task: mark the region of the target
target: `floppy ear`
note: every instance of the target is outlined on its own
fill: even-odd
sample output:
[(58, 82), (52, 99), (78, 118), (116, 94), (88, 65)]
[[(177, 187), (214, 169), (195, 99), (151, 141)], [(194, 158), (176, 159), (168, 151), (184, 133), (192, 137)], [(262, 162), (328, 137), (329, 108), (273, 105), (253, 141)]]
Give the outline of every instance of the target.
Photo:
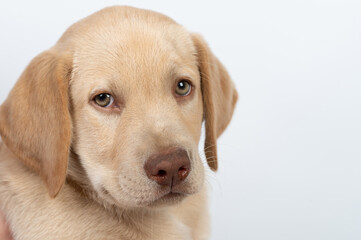
[(65, 181), (71, 138), (71, 120), (68, 105), (68, 87), (72, 64), (70, 56), (59, 55), (55, 50), (49, 50), (34, 58), (18, 80), (5, 102), (0, 106), (0, 133), (4, 142), (11, 151), (31, 169), (37, 172), (42, 178), (46, 184), (51, 198), (57, 195)]
[(232, 81), (231, 80), (229, 75), (224, 67), (221, 63), (212, 53), (202, 37), (194, 34), (192, 36), (197, 52), (198, 61), (201, 78), (202, 91), (203, 97), (206, 136), (204, 149), (209, 167), (214, 171), (218, 169), (216, 140), (222, 133), (230, 122), (238, 96), (237, 92)]

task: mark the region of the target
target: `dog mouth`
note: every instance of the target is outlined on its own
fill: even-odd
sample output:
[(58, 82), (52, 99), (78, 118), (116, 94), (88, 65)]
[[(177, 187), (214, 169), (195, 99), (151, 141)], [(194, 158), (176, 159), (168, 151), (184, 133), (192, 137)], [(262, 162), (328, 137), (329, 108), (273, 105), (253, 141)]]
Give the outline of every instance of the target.
[[(148, 198), (143, 198), (139, 201), (133, 201), (138, 205), (133, 207), (150, 207), (169, 206), (174, 205), (181, 202), (181, 201), (189, 195), (188, 193), (179, 189), (168, 188), (167, 190), (163, 188), (163, 191), (159, 192), (155, 195), (159, 195), (146, 199)], [(120, 206), (121, 206), (125, 207), (127, 204), (122, 203), (120, 199), (115, 196), (114, 197), (110, 191), (109, 191), (104, 187), (101, 188), (102, 196), (108, 199), (110, 203)]]
[(158, 198), (153, 201), (148, 202), (147, 205), (149, 207), (156, 207), (161, 205), (164, 206), (176, 204), (182, 201), (187, 195), (188, 194), (182, 193), (169, 191), (169, 192)]

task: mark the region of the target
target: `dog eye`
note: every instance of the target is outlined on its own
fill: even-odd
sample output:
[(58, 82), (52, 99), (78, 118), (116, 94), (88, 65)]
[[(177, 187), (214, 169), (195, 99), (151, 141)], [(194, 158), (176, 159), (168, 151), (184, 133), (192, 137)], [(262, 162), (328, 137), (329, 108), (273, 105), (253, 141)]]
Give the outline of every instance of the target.
[(114, 98), (109, 94), (105, 93), (101, 93), (101, 94), (96, 95), (94, 99), (94, 102), (101, 107), (109, 107), (114, 102)]
[(186, 96), (190, 94), (192, 88), (190, 83), (188, 81), (182, 80), (178, 82), (175, 90), (177, 95), (182, 96)]

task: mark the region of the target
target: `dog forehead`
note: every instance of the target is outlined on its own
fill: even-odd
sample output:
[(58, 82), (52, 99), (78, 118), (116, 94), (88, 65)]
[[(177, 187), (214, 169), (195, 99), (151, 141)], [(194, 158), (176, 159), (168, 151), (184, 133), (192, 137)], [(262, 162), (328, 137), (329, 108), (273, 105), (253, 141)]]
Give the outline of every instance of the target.
[(59, 41), (57, 47), (68, 47), (72, 49), (73, 55), (73, 67), (72, 88), (87, 94), (94, 88), (116, 89), (120, 89), (121, 93), (134, 92), (134, 88), (149, 86), (145, 88), (153, 89), (155, 83), (158, 88), (170, 83), (172, 78), (183, 77), (189, 77), (198, 81), (199, 75), (196, 50), (190, 33), (183, 27), (164, 15), (150, 11), (126, 7), (112, 7), (100, 11), (76, 23), (67, 30)]
[(74, 50), (74, 64), (80, 68), (89, 70), (99, 68), (114, 68), (113, 71), (129, 69), (129, 71), (138, 72), (141, 70), (149, 69), (153, 72), (161, 67), (169, 65), (173, 63), (182, 62), (186, 64), (190, 63), (195, 60), (194, 51), (193, 46), (188, 39), (184, 36), (185, 41), (179, 41), (168, 34), (163, 34), (155, 29), (150, 29), (142, 28), (138, 29), (130, 28), (123, 28), (121, 33), (116, 32), (104, 31), (104, 34), (100, 33), (91, 40)]
[(167, 84), (164, 78), (188, 77), (196, 80), (199, 76), (195, 49), (189, 33), (181, 28), (174, 28), (170, 26), (166, 29), (153, 26), (138, 24), (136, 25), (127, 25), (120, 28), (102, 29), (79, 48), (74, 51), (74, 58), (73, 63), (75, 72), (87, 82), (96, 81), (110, 80), (123, 89), (127, 83), (132, 82), (128, 87), (135, 86), (134, 81), (143, 86), (151, 84)]
[[(143, 54), (136, 54), (145, 58), (148, 51), (148, 56), (159, 53), (161, 49), (174, 50), (182, 50), (186, 55), (195, 54), (195, 48), (189, 32), (183, 27), (168, 17), (162, 14), (153, 11), (121, 6), (114, 6), (99, 11), (81, 20), (69, 27), (56, 44), (56, 47), (62, 50), (70, 50), (79, 56), (83, 56), (86, 58), (92, 57), (92, 52), (97, 58), (102, 57), (107, 60), (107, 56), (122, 54), (122, 58), (126, 57), (125, 53), (135, 50), (143, 51)], [(130, 57), (136, 56), (131, 53)]]

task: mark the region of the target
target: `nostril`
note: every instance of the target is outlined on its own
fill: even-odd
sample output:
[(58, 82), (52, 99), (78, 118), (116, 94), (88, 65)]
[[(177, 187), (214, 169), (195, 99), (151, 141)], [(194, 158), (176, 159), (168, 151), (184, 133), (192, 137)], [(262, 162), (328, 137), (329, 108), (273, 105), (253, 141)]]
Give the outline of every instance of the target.
[(165, 170), (159, 170), (157, 175), (155, 176), (161, 177), (165, 177), (167, 174)]
[(179, 177), (181, 181), (185, 179), (187, 176), (189, 172), (188, 168), (187, 168), (184, 166), (183, 166), (179, 168), (178, 171), (178, 177)]

